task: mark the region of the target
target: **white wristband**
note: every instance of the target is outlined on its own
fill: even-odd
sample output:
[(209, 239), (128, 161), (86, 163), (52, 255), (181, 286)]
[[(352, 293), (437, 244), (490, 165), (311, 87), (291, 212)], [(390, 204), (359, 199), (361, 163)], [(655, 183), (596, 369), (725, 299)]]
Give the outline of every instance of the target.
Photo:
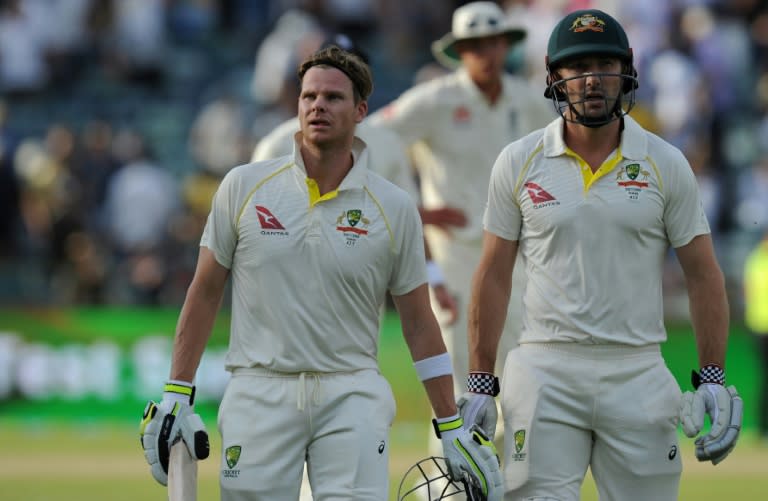
[(441, 354), (413, 362), (418, 376), (421, 381), (423, 381), (445, 375), (452, 375), (453, 371), (452, 370), (451, 358), (448, 352), (445, 352)]
[(444, 278), (441, 270), (438, 264), (431, 260), (427, 260), (426, 263), (427, 278), (428, 284), (432, 287), (438, 286), (444, 284)]

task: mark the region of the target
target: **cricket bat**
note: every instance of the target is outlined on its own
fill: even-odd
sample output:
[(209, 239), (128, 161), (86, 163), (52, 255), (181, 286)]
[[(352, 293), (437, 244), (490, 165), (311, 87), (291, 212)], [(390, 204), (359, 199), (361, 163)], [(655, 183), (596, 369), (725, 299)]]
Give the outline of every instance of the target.
[(193, 459), (183, 441), (179, 440), (171, 447), (168, 470), (168, 501), (197, 501), (197, 461)]

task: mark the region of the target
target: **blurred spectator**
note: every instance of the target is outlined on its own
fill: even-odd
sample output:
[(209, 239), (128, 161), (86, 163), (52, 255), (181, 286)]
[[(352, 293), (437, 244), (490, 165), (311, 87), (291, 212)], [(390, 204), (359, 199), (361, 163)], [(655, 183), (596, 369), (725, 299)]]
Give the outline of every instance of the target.
[(763, 152), (753, 167), (742, 173), (739, 178), (736, 198), (737, 202), (735, 208), (736, 219), (741, 229), (750, 232), (761, 232), (768, 229), (768, 152)]
[(30, 11), (21, 0), (8, 0), (0, 3), (0, 90), (7, 96), (12, 96), (19, 98), (37, 94), (45, 89), (48, 84), (49, 76), (49, 70), (46, 56), (49, 26), (45, 26), (34, 19)]
[(758, 378), (761, 382), (759, 390), (758, 415), (758, 429), (761, 436), (764, 440), (768, 440), (768, 230), (766, 230), (758, 244), (747, 257), (744, 267), (744, 289), (745, 323), (746, 327), (754, 336), (757, 347), (761, 374), (758, 374)]
[(251, 145), (249, 132), (242, 104), (232, 95), (224, 95), (205, 104), (191, 126), (189, 138), (189, 147), (194, 159), (203, 170), (221, 177), (233, 167), (245, 162), (249, 157)]
[(170, 223), (180, 204), (178, 184), (168, 171), (154, 162), (142, 137), (136, 131), (124, 130), (119, 133), (115, 140), (119, 155), (124, 164), (114, 175), (109, 182), (106, 201), (106, 227), (110, 240), (115, 250), (116, 263), (115, 275), (110, 286), (110, 301), (138, 304), (156, 304), (160, 295), (168, 272), (166, 250)]
[(105, 61), (107, 68), (114, 76), (141, 84), (156, 85), (163, 83), (165, 68), (165, 53), (167, 46), (165, 8), (165, 0), (111, 0), (113, 5), (111, 23), (112, 29), (107, 43), (108, 51)]

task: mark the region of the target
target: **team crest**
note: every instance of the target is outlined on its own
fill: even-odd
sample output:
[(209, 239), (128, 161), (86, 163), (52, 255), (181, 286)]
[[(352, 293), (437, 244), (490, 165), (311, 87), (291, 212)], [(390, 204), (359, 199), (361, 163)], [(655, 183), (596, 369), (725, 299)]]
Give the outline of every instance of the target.
[(225, 451), (225, 457), (227, 465), (231, 470), (236, 465), (239, 460), (241, 453), (241, 446), (230, 446)]
[(521, 452), (524, 446), (525, 442), (525, 430), (521, 429), (514, 432), (514, 440), (516, 452), (519, 453)]
[(629, 200), (638, 200), (642, 191), (649, 186), (648, 180), (650, 176), (650, 172), (642, 168), (640, 164), (636, 163), (626, 165), (624, 168), (617, 169), (616, 178), (618, 186), (622, 187), (626, 192)]
[(523, 429), (519, 429), (514, 432), (513, 436), (515, 448), (515, 453), (513, 454), (511, 459), (514, 461), (524, 461), (526, 457), (526, 453), (521, 452), (524, 449), (526, 437), (526, 431)]
[(359, 238), (368, 234), (367, 226), (370, 224), (370, 220), (365, 217), (362, 210), (358, 209), (351, 209), (343, 211), (336, 221), (336, 230), (344, 234), (346, 238), (346, 246), (353, 247), (359, 239)]
[(571, 31), (576, 32), (583, 32), (588, 31), (603, 32), (604, 30), (605, 23), (606, 22), (591, 14), (586, 14), (576, 18), (571, 27)]
[(346, 213), (347, 220), (350, 226), (355, 227), (360, 222), (362, 215), (362, 211), (358, 209), (354, 209), (352, 210), (348, 210)]
[(636, 163), (625, 166), (625, 170), (629, 179), (633, 180), (637, 179), (637, 178), (640, 173), (640, 168), (639, 164)]

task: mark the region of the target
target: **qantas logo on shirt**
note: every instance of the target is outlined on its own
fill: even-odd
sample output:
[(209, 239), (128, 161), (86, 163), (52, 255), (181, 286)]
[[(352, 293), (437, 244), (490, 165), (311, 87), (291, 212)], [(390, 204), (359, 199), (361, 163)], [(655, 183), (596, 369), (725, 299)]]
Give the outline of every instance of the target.
[(261, 235), (288, 235), (288, 233), (276, 217), (264, 206), (256, 205), (255, 207), (261, 228), (262, 228)]
[(467, 107), (463, 106), (459, 106), (454, 110), (453, 117), (455, 123), (462, 123), (469, 122), (471, 118), (471, 113)]
[(534, 205), (533, 206), (535, 210), (544, 207), (555, 206), (561, 204), (554, 197), (536, 183), (530, 182), (526, 182), (524, 185), (526, 188), (530, 198)]

